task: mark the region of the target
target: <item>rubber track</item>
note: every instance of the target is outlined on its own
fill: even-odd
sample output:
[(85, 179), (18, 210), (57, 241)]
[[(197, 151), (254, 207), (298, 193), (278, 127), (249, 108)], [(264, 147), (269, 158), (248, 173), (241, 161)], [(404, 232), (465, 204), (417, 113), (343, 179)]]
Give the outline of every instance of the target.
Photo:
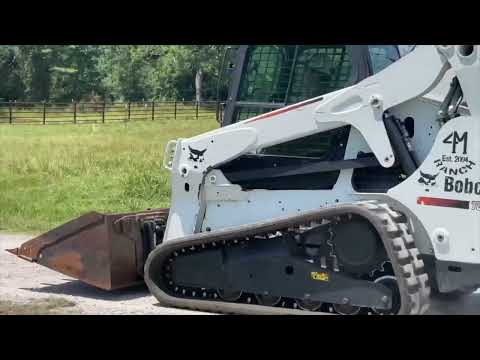
[(162, 289), (167, 287), (163, 281), (157, 280), (163, 277), (158, 273), (158, 269), (162, 269), (165, 261), (176, 251), (187, 249), (204, 244), (210, 244), (268, 233), (316, 220), (354, 214), (364, 217), (375, 227), (383, 242), (399, 286), (401, 297), (400, 315), (417, 315), (425, 313), (429, 307), (430, 292), (429, 279), (409, 227), (407, 217), (391, 209), (388, 205), (379, 203), (375, 201), (364, 201), (348, 204), (344, 204), (302, 213), (294, 216), (279, 218), (263, 222), (215, 231), (196, 234), (173, 240), (163, 243), (150, 253), (145, 265), (145, 281), (152, 295), (164, 306), (182, 308), (208, 312), (230, 314), (275, 315), (333, 315), (328, 313), (241, 303), (232, 303), (219, 300), (192, 299), (172, 296)]

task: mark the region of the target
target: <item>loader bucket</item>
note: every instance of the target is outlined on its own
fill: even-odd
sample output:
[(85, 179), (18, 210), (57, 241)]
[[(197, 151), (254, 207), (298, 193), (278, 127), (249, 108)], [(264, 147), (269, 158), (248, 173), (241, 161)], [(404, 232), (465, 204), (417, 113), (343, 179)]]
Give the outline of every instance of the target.
[(135, 213), (113, 214), (103, 214), (95, 212), (88, 213), (22, 244), (19, 248), (6, 250), (23, 259), (37, 263), (96, 287), (107, 290), (113, 290), (127, 287), (143, 282), (143, 266), (147, 256), (154, 246), (151, 242), (151, 238), (144, 235), (145, 226), (155, 224), (157, 230), (161, 229), (161, 225), (166, 223), (168, 215), (168, 209), (158, 209)]

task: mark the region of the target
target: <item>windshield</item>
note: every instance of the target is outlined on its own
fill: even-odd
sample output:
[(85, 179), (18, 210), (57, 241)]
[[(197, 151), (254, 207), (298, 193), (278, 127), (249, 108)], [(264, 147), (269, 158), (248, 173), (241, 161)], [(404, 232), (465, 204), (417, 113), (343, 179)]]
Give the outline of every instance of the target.
[(368, 45), (369, 49), (370, 57), (372, 65), (372, 70), (374, 74), (379, 72), (387, 67), (399, 59), (400, 57), (399, 51), (395, 45)]
[(352, 61), (347, 46), (341, 45), (279, 46), (281, 45), (264, 46), (256, 45), (249, 48), (246, 61), (245, 72), (240, 88), (239, 101), (289, 104), (331, 92), (343, 88), (352, 84)]

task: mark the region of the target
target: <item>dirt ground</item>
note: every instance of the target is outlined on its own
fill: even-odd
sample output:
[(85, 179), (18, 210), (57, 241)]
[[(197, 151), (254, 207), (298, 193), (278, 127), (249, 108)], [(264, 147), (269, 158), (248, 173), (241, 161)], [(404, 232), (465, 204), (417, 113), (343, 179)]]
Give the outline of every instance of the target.
[[(117, 314), (121, 315), (136, 314), (169, 315), (201, 315), (206, 313), (197, 312), (161, 307), (149, 293), (145, 286), (124, 290), (108, 292), (90, 286), (41, 266), (22, 260), (4, 250), (17, 247), (31, 237), (27, 235), (0, 234), (0, 314), (6, 313), (11, 314), (18, 309), (17, 313), (76, 314)], [(480, 314), (480, 290), (474, 294), (458, 301), (432, 299), (432, 304), (428, 314), (434, 315), (441, 314)]]
[[(124, 315), (135, 314), (170, 315), (193, 315), (205, 313), (160, 307), (154, 297), (150, 295), (145, 285), (130, 289), (108, 292), (90, 286), (44, 267), (21, 259), (5, 251), (5, 249), (18, 247), (22, 243), (31, 237), (27, 235), (18, 235), (0, 234), (0, 313), (2, 313), (2, 302), (6, 313), (12, 313), (12, 308), (15, 303), (18, 307), (18, 313), (37, 313), (42, 311), (47, 314), (55, 313), (82, 314), (120, 314)], [(53, 299), (60, 304), (66, 301), (75, 303), (74, 306), (59, 307), (52, 313)], [(39, 304), (32, 310), (32, 304)]]

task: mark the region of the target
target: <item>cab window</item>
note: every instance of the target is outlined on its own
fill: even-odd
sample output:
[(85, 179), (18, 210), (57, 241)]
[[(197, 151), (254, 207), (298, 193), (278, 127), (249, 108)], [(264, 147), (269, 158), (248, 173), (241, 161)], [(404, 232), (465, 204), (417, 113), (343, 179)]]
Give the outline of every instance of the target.
[(247, 55), (246, 65), (243, 78), (240, 86), (239, 101), (276, 103), (284, 101), (285, 91), (287, 86), (290, 63), (288, 47), (273, 45), (271, 46), (253, 46), (249, 48)]
[(398, 50), (396, 46), (392, 45), (368, 45), (371, 63), (372, 65), (372, 70), (374, 74), (379, 72), (387, 67), (399, 59), (400, 55)]
[[(248, 48), (237, 101), (246, 103), (237, 107), (234, 117), (235, 121), (241, 121), (278, 108), (276, 107), (269, 108), (267, 104), (274, 104), (284, 106), (335, 91), (353, 84), (352, 75), (352, 60), (348, 45), (255, 45)], [(260, 103), (251, 106), (247, 103)]]
[(307, 99), (326, 94), (349, 86), (353, 84), (352, 77), (352, 59), (347, 47), (344, 45), (319, 45), (315, 46), (301, 46), (295, 68), (291, 86), (291, 90), (288, 97), (288, 103), (295, 103)]

